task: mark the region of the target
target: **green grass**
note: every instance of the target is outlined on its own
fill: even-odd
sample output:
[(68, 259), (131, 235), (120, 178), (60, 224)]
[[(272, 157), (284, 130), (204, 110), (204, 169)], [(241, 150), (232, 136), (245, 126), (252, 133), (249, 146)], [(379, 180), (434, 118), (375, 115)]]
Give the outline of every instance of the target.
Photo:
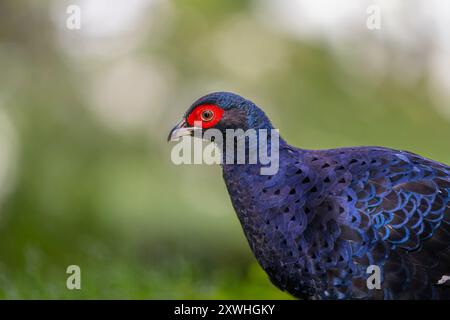
[(182, 260), (175, 260), (154, 266), (140, 264), (135, 261), (127, 261), (114, 258), (94, 258), (81, 264), (81, 290), (67, 290), (66, 285), (66, 280), (68, 276), (65, 272), (67, 266), (62, 264), (48, 265), (30, 264), (21, 269), (9, 270), (1, 267), (0, 276), (0, 299), (7, 299), (292, 299), (290, 296), (280, 291), (272, 285), (263, 271), (256, 265), (252, 265), (242, 272), (228, 268), (220, 270), (205, 270), (205, 267), (200, 267)]

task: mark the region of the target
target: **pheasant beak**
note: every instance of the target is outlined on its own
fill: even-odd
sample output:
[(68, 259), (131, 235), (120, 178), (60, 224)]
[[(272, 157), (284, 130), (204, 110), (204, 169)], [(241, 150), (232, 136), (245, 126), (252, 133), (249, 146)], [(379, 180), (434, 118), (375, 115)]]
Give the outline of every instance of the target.
[(183, 119), (171, 130), (168, 136), (168, 142), (173, 141), (178, 141), (180, 137), (185, 136), (191, 136), (196, 129), (202, 129), (198, 127), (188, 127), (188, 125), (185, 119)]

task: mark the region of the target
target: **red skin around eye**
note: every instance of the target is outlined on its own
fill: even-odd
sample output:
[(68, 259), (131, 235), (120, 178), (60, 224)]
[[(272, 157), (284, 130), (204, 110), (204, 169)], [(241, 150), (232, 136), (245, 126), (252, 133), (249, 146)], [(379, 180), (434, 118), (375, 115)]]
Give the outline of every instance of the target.
[[(210, 128), (214, 126), (219, 122), (223, 115), (224, 111), (223, 109), (215, 105), (209, 104), (205, 105), (201, 105), (197, 107), (189, 114), (187, 118), (187, 122), (191, 127), (194, 126), (194, 122), (201, 122), (201, 127), (205, 129)], [(201, 117), (202, 112), (206, 110), (211, 110), (214, 114), (213, 118), (209, 121), (203, 121)]]

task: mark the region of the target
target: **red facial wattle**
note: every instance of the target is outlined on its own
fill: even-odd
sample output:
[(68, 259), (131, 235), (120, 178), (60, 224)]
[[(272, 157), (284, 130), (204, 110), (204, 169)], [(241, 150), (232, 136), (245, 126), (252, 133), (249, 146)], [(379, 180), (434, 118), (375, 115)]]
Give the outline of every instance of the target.
[(188, 115), (187, 119), (187, 123), (192, 127), (198, 122), (202, 128), (205, 129), (213, 127), (219, 122), (223, 115), (224, 110), (216, 105), (210, 104), (204, 104), (206, 105), (201, 105), (197, 107)]

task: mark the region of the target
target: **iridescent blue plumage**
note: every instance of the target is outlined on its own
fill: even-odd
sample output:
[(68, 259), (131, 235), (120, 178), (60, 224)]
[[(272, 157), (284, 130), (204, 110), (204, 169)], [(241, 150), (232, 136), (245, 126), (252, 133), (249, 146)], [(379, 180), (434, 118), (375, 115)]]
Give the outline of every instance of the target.
[[(223, 164), (223, 175), (231, 199), (251, 248), (260, 264), (275, 285), (297, 297), (323, 299), (446, 299), (450, 298), (450, 288), (435, 286), (441, 276), (450, 274), (450, 167), (408, 152), (378, 147), (360, 147), (325, 150), (305, 150), (292, 147), (281, 139), (280, 146), (280, 168), (277, 174), (270, 176), (259, 175), (260, 164)], [(221, 105), (221, 101), (227, 101), (229, 110), (236, 109), (246, 112), (233, 114), (243, 117), (241, 127), (245, 129), (253, 127), (271, 129), (271, 125), (264, 113), (252, 103), (236, 95), (225, 93), (218, 93), (201, 99)], [(381, 289), (368, 289), (366, 280), (369, 275), (366, 268), (371, 265), (379, 266), (381, 271)], [(220, 126), (228, 126), (225, 120)]]

